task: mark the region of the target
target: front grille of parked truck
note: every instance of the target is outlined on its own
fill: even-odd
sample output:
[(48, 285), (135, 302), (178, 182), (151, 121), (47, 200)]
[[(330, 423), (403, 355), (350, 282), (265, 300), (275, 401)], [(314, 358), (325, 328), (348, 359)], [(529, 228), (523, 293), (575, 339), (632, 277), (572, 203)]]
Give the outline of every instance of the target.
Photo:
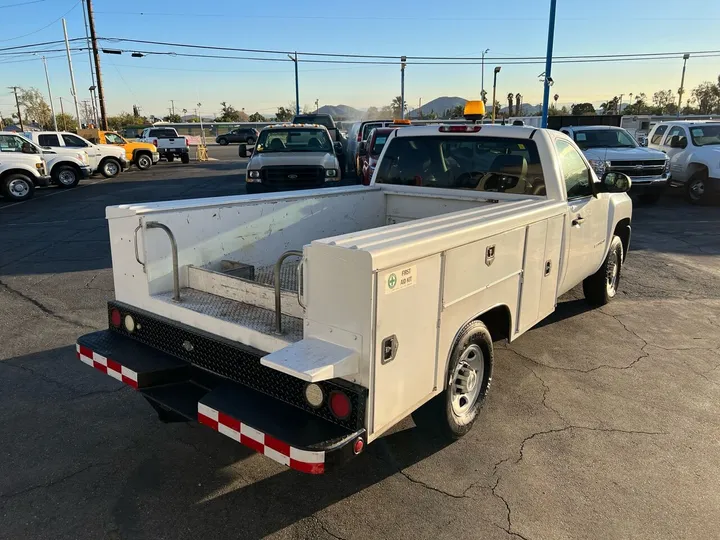
[[(306, 382), (262, 365), (259, 361), (265, 353), (244, 345), (230, 341), (118, 302), (109, 302), (108, 307), (108, 325), (111, 330), (185, 361), (210, 372), (240, 383), (347, 428), (354, 430), (364, 427), (365, 407), (368, 391), (360, 386), (339, 379), (317, 382), (327, 399), (320, 407), (310, 405), (305, 397)], [(335, 417), (328, 403), (330, 394), (338, 391), (343, 392), (350, 399), (350, 414), (344, 418)], [(131, 332), (125, 325), (126, 315), (130, 315), (133, 323)]]

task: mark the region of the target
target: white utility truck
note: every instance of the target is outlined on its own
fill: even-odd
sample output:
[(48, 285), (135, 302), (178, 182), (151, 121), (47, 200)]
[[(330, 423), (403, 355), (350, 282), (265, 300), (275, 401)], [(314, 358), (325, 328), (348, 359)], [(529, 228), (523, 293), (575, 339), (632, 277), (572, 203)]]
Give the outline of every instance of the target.
[(558, 296), (582, 282), (589, 303), (601, 306), (615, 295), (630, 239), (631, 202), (627, 194), (631, 181), (623, 172), (606, 172), (600, 181), (572, 139), (556, 131), (510, 126), (437, 125), (401, 128), (389, 137), (369, 187), (353, 186), (284, 193), (121, 205), (107, 208), (116, 298), (108, 304), (109, 329), (80, 336), (76, 347), (79, 360), (135, 388), (154, 406), (163, 421), (195, 420), (294, 469), (316, 474), (363, 451), (364, 447), (412, 412), (417, 425), (456, 438), (469, 431), (491, 383), (494, 339), (513, 340), (554, 311)]

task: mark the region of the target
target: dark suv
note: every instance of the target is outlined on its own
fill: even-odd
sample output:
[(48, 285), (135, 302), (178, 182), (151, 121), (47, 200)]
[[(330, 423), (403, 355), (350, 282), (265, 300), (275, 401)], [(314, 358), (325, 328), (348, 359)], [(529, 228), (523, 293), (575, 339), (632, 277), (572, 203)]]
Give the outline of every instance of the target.
[(216, 142), (221, 145), (226, 145), (230, 143), (239, 143), (254, 144), (258, 136), (258, 131), (253, 128), (237, 128), (225, 134), (220, 135), (216, 138)]

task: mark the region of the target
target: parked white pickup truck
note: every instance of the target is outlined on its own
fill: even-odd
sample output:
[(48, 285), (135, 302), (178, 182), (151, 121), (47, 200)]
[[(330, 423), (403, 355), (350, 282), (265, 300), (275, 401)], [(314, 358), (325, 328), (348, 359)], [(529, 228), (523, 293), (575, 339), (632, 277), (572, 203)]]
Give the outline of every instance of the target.
[(669, 181), (669, 160), (662, 152), (641, 146), (625, 129), (609, 126), (598, 125), (596, 126), (584, 126), (562, 127), (560, 131), (571, 137), (581, 149), (595, 171), (600, 176), (607, 171), (618, 171), (627, 174), (632, 180), (631, 194), (637, 195), (642, 202), (652, 205), (659, 200)]
[(686, 199), (693, 204), (705, 203), (713, 196), (720, 196), (720, 122), (686, 121), (656, 123), (649, 136), (649, 147), (662, 151), (670, 158), (671, 185), (685, 185)]
[(161, 157), (166, 159), (171, 163), (177, 156), (184, 165), (190, 162), (189, 151), (189, 143), (186, 137), (179, 135), (175, 128), (167, 127), (151, 127), (143, 130), (138, 141), (153, 144), (157, 149)]
[(602, 305), (615, 296), (630, 240), (631, 202), (626, 194), (631, 182), (623, 173), (606, 172), (600, 182), (574, 141), (559, 132), (525, 127), (438, 125), (398, 129), (387, 141), (370, 187), (354, 186), (265, 195), (249, 195), (107, 207), (116, 300), (108, 304), (109, 329), (80, 336), (76, 347), (79, 360), (133, 387), (152, 404), (163, 421), (197, 421), (291, 468), (314, 474), (362, 452), (365, 447), (410, 413), (419, 426), (456, 438), (468, 432), (489, 389), (493, 365), (493, 340), (515, 339), (555, 310), (558, 296), (581, 283), (591, 305)]
[(50, 182), (47, 163), (44, 158), (42, 150), (24, 138), (12, 132), (0, 132), (0, 195), (12, 202), (20, 202), (32, 198), (36, 186), (47, 186)]

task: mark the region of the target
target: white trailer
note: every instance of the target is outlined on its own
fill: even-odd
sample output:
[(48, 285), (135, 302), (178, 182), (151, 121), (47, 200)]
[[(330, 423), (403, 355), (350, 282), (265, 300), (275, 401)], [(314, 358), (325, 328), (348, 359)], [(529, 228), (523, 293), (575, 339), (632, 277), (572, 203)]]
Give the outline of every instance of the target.
[[(356, 454), (411, 412), (418, 424), (457, 438), (469, 430), (491, 382), (493, 339), (514, 339), (555, 310), (557, 296), (584, 281), (587, 298), (598, 305), (614, 297), (630, 239), (629, 179), (621, 173), (607, 173), (600, 182), (576, 145), (562, 133), (520, 127), (480, 126), (430, 126), (398, 129), (385, 146), (372, 185), (286, 193), (123, 205), (107, 208), (116, 297), (108, 306), (109, 329), (80, 337), (76, 348), (80, 360), (138, 389), (165, 421), (196, 420), (292, 468), (315, 474)], [(438, 172), (410, 176), (413, 185), (404, 185), (414, 155), (442, 159), (452, 180), (443, 188)], [(476, 149), (487, 168), (456, 173), (465, 147)], [(400, 158), (404, 146), (421, 152)]]

